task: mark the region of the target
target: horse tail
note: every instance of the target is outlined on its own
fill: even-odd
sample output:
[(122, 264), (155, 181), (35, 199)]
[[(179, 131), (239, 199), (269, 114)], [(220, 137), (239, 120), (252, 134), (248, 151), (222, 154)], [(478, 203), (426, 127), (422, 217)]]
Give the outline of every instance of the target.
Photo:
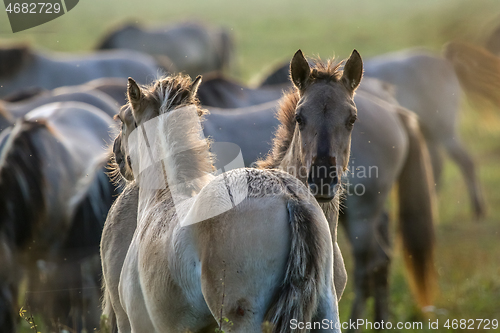
[(399, 117), (405, 128), (409, 139), (409, 151), (401, 173), (398, 180), (399, 218), (399, 232), (402, 238), (405, 265), (409, 274), (411, 288), (418, 302), (421, 307), (432, 304), (436, 281), (436, 275), (434, 265), (434, 255), (435, 237), (434, 232), (435, 198), (432, 169), (430, 163), (430, 159), (424, 139), (419, 127), (418, 118), (412, 113), (405, 109), (401, 108), (398, 113)]
[(287, 203), (289, 222), (291, 229), (291, 246), (288, 260), (286, 266), (285, 276), (273, 304), (269, 309), (265, 317), (274, 327), (273, 333), (305, 332), (305, 330), (290, 330), (290, 323), (292, 319), (309, 323), (316, 311), (321, 287), (327, 283), (324, 272), (325, 262), (325, 252), (321, 240), (318, 236), (322, 234), (318, 226), (314, 221), (314, 216), (312, 211), (296, 199), (289, 199)]
[(480, 104), (484, 104), (484, 102), (488, 102), (500, 108), (500, 58), (484, 48), (470, 44), (461, 42), (449, 42), (444, 49), (444, 57), (451, 63), (461, 85), (471, 100)]

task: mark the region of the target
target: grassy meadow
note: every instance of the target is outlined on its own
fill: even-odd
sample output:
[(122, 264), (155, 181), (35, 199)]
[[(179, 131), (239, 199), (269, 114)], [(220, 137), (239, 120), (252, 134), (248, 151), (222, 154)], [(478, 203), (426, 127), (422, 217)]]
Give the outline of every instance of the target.
[[(438, 52), (446, 41), (457, 39), (481, 44), (494, 25), (500, 23), (500, 0), (377, 0), (360, 0), (350, 1), (314, 0), (310, 1), (260, 0), (247, 1), (215, 0), (173, 1), (83, 0), (69, 13), (51, 22), (24, 32), (12, 34), (5, 11), (0, 13), (0, 43), (26, 42), (44, 49), (73, 52), (90, 52), (109, 29), (123, 22), (136, 22), (149, 25), (172, 23), (188, 19), (226, 26), (234, 33), (237, 59), (230, 75), (248, 84), (256, 83), (263, 73), (281, 61), (289, 59), (299, 47), (308, 55), (320, 55), (323, 59), (335, 55), (345, 58), (354, 47), (365, 57), (414, 46), (425, 46)], [(439, 198), (439, 221), (437, 227), (437, 247), (436, 256), (440, 290), (435, 303), (437, 310), (429, 315), (432, 320), (439, 319), (440, 331), (449, 331), (441, 326), (448, 319), (500, 319), (500, 110), (478, 110), (464, 101), (460, 119), (461, 135), (466, 146), (476, 160), (480, 179), (488, 205), (488, 217), (481, 222), (473, 221), (465, 184), (457, 167), (446, 160)], [(407, 285), (400, 252), (394, 235), (395, 250), (391, 276), (391, 322), (419, 320), (418, 312)], [(347, 321), (354, 295), (351, 279), (340, 304), (341, 321)], [(339, 239), (350, 274), (353, 266), (349, 245), (340, 231)], [(427, 319), (422, 319), (427, 332)]]

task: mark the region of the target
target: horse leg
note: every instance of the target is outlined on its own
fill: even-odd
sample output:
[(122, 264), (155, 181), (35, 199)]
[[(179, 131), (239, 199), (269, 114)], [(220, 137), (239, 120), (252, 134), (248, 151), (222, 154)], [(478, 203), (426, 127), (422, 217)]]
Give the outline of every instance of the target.
[(427, 141), (427, 145), (431, 160), (434, 179), (435, 184), (439, 189), (441, 176), (442, 175), (443, 161), (442, 153), (440, 147), (437, 142), (431, 142)]
[(133, 241), (130, 246), (122, 267), (118, 288), (118, 303), (113, 303), (115, 312), (117, 319), (118, 332), (125, 333), (156, 332), (149, 314), (147, 310), (144, 296), (140, 280), (140, 274), (138, 270), (138, 253), (137, 244)]
[(471, 199), (475, 217), (479, 219), (485, 215), (485, 204), (477, 177), (474, 163), (470, 155), (465, 149), (460, 141), (456, 137), (445, 142), (445, 148), (452, 159), (459, 167), (465, 179), (469, 194)]
[[(336, 298), (337, 296), (335, 292), (332, 288), (327, 288), (329, 289), (323, 291), (321, 298), (319, 302), (317, 311), (313, 319), (313, 323), (321, 323), (321, 328), (312, 328), (311, 333), (323, 332), (329, 332), (340, 333), (341, 331), (338, 308), (338, 304)], [(335, 275), (335, 280), (337, 277)]]
[[(375, 183), (366, 183), (365, 186), (370, 191), (361, 196), (353, 195), (348, 196), (345, 204), (347, 208), (340, 221), (345, 228), (349, 238), (352, 248), (355, 262), (354, 281), (355, 299), (353, 303), (350, 318), (351, 322), (355, 322), (359, 319), (364, 319), (364, 315), (367, 299), (373, 295), (373, 285), (375, 281), (374, 272), (374, 268), (384, 261), (380, 261), (378, 254), (380, 245), (378, 242), (378, 227), (380, 223), (380, 217), (387, 195), (387, 191), (381, 188), (379, 184)], [(379, 292), (382, 296), (384, 293), (384, 288), (382, 283)], [(386, 303), (383, 297), (379, 297), (380, 303)], [(359, 331), (359, 329), (349, 329), (349, 331)], [(382, 269), (379, 274), (384, 274)], [(388, 310), (381, 310), (382, 313)]]
[(391, 257), (391, 252), (389, 238), (389, 215), (385, 212), (381, 215), (379, 224), (376, 231), (377, 249), (377, 256), (376, 265), (373, 269), (373, 281), (375, 304), (375, 322), (387, 321), (389, 314), (388, 306), (389, 296), (388, 279), (389, 281), (389, 272)]
[(345, 289), (347, 282), (348, 277), (343, 258), (342, 254), (337, 242), (333, 243), (334, 249), (334, 274), (335, 278), (334, 281), (337, 299), (337, 301), (340, 301), (342, 295)]
[[(363, 219), (355, 221), (347, 216), (347, 220), (343, 224), (345, 227), (352, 246), (355, 262), (354, 282), (355, 298), (352, 307), (350, 318), (351, 322), (355, 322), (359, 319), (362, 319), (364, 314), (367, 300), (370, 295), (370, 277), (369, 266), (372, 248), (371, 243), (373, 242), (370, 221)], [(359, 331), (355, 330), (349, 329), (349, 331)]]

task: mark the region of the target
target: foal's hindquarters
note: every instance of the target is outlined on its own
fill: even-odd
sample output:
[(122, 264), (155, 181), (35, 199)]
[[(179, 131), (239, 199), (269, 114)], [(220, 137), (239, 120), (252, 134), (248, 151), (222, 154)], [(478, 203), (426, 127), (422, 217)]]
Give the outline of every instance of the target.
[[(236, 169), (214, 178), (195, 196), (173, 205), (169, 189), (154, 195), (161, 199), (148, 207), (146, 212), (141, 216), (122, 269), (120, 280), (120, 301), (131, 325), (131, 332), (211, 332), (220, 325), (223, 330), (237, 332), (260, 332), (262, 323), (268, 319), (276, 325), (276, 332), (290, 332), (290, 320), (319, 322), (326, 319), (329, 325), (312, 332), (340, 332), (335, 327), (339, 322), (333, 275), (333, 247), (328, 224), (321, 209), (304, 185), (288, 174), (275, 170)], [(298, 281), (300, 274), (305, 274), (302, 281)]]

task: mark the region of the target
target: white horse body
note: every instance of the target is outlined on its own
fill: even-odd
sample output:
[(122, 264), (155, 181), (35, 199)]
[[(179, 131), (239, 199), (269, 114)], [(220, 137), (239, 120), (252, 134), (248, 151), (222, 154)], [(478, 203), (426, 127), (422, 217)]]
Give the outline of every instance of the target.
[[(139, 124), (136, 132), (139, 143), (130, 143), (135, 181), (138, 187), (137, 225), (119, 275), (118, 296), (112, 285), (117, 273), (110, 255), (114, 251), (107, 239), (114, 236), (105, 231), (102, 246), (104, 275), (107, 295), (111, 300), (119, 332), (212, 332), (217, 327), (238, 332), (259, 332), (264, 321), (269, 320), (275, 324), (278, 332), (290, 332), (290, 318), (300, 321), (327, 320), (332, 323), (331, 327), (317, 329), (312, 332), (340, 332), (333, 266), (334, 262), (333, 246), (328, 223), (315, 199), (301, 182), (287, 173), (277, 170), (235, 169), (214, 177), (208, 145), (203, 136), (200, 124), (190, 123), (185, 117), (189, 112), (183, 108), (172, 111), (166, 109), (169, 102), (163, 100), (157, 125)], [(119, 198), (110, 213), (112, 217), (122, 204)], [(124, 223), (133, 224), (126, 216)], [(134, 226), (125, 226), (130, 232)]]

